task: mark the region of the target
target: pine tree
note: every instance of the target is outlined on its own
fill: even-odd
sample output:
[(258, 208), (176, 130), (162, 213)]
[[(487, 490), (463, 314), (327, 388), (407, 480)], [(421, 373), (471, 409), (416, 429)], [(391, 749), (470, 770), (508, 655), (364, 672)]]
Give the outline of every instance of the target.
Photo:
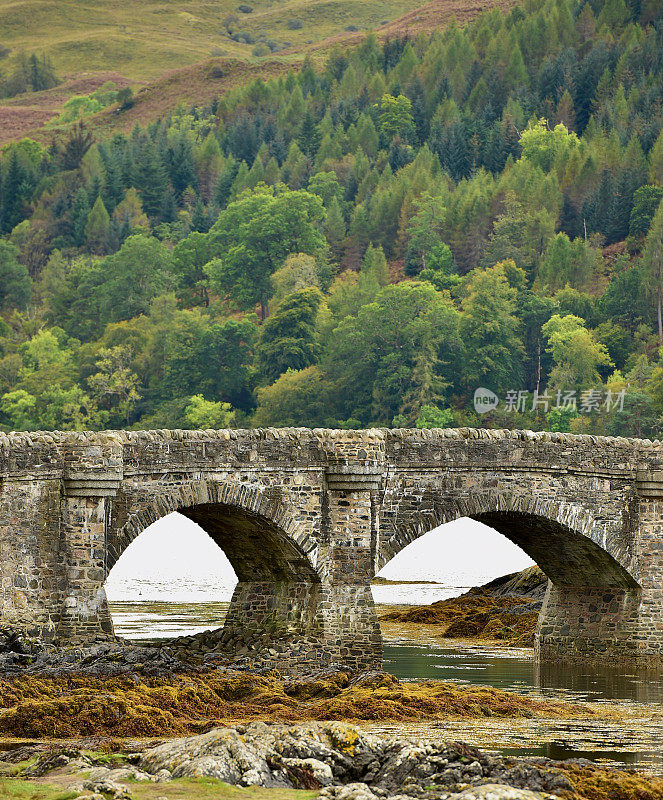
[(232, 187), (238, 172), (239, 164), (231, 155), (220, 175), (216, 191), (216, 201), (221, 209), (225, 208), (231, 196)]
[(471, 168), (471, 161), (466, 129), (460, 121), (456, 121), (447, 128), (439, 154), (442, 165), (446, 168), (455, 181), (469, 177)]
[(299, 146), (302, 151), (311, 158), (315, 158), (320, 142), (320, 136), (313, 116), (310, 110), (306, 109), (297, 140)]
[(72, 238), (75, 245), (79, 247), (84, 246), (86, 239), (85, 230), (91, 209), (89, 197), (85, 188), (81, 187), (77, 193), (71, 211), (71, 226)]
[(9, 233), (23, 218), (23, 199), (24, 183), (27, 176), (19, 160), (15, 147), (11, 152), (2, 183), (2, 206), (0, 210), (0, 233)]
[[(180, 199), (185, 189), (190, 186), (197, 190), (198, 186), (198, 177), (196, 171), (193, 150), (190, 140), (185, 134), (180, 134), (169, 146), (167, 152), (168, 173), (176, 198)], [(157, 174), (155, 178), (158, 185), (163, 185), (161, 175)]]
[(100, 196), (98, 196), (93, 207), (88, 216), (84, 231), (85, 239), (88, 247), (91, 252), (99, 254), (104, 253), (107, 247), (110, 228), (110, 217)]
[(274, 185), (281, 181), (281, 171), (276, 158), (272, 156), (265, 166), (264, 173), (264, 180), (267, 185)]
[(224, 161), (219, 142), (214, 132), (210, 132), (195, 153), (195, 162), (201, 196), (204, 202), (210, 202), (213, 198), (215, 188), (218, 184)]
[(133, 170), (133, 184), (141, 196), (144, 210), (151, 217), (158, 216), (162, 207), (167, 184), (166, 172), (160, 156), (155, 144), (151, 138), (146, 137), (135, 159)]
[(649, 156), (649, 173), (648, 175), (650, 183), (663, 186), (663, 129), (651, 149)]
[(346, 225), (338, 198), (333, 196), (329, 204), (327, 210), (327, 215), (325, 223), (325, 235), (334, 255), (337, 259), (340, 257), (342, 245), (346, 234)]
[(375, 248), (371, 242), (366, 252), (362, 261), (361, 270), (362, 274), (366, 274), (376, 281), (379, 286), (383, 286), (387, 284), (389, 279), (389, 273), (386, 259), (381, 245)]

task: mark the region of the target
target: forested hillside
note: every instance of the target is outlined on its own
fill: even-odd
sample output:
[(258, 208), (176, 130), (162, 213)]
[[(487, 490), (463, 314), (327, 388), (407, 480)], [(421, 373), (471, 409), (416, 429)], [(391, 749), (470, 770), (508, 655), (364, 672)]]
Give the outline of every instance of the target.
[[(206, 108), (177, 107), (166, 120), (97, 142), (82, 122), (49, 148), (27, 139), (3, 147), (0, 163), (0, 424), (4, 429), (205, 428), (231, 425), (390, 426), (486, 425), (656, 436), (663, 416), (663, 364), (660, 302), (663, 278), (663, 12), (656, 0), (532, 0), (508, 13), (488, 12), (468, 25), (381, 43), (372, 35), (354, 49), (332, 49), (322, 71), (306, 61), (300, 71), (233, 89)], [(497, 393), (498, 406), (480, 416), (472, 403), (478, 386)]]

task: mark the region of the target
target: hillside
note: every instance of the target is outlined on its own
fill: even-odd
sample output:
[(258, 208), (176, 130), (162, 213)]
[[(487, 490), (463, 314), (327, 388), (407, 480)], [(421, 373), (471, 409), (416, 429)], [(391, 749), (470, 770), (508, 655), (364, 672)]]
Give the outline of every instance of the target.
[(198, 62), (209, 56), (252, 59), (256, 43), (268, 43), (267, 51), (293, 53), (330, 38), (345, 41), (348, 33), (384, 28), (389, 33), (445, 23), (455, 16), (461, 23), (493, 5), (508, 6), (507, 0), (437, 0), (419, 11), (420, 0), (387, 0), (378, 4), (365, 0), (277, 0), (251, 0), (250, 4), (229, 0), (185, 0), (176, 4), (157, 0), (63, 0), (56, 3), (45, 0), (28, 0), (19, 4), (12, 0), (0, 0), (0, 45), (15, 51), (37, 52), (49, 56), (59, 74), (72, 75), (117, 71), (137, 84), (155, 79), (165, 72)]
[[(189, 10), (200, 5), (198, 23), (179, 26), (176, 37), (170, 27), (150, 26), (151, 18), (156, 15), (162, 23), (172, 22), (172, 8), (146, 3), (145, 32), (118, 20), (134, 16), (136, 3), (104, 3), (92, 13), (81, 14), (79, 2), (68, 18), (74, 24), (59, 31), (57, 21), (46, 23), (51, 13), (62, 15), (67, 3), (55, 7), (46, 3), (38, 11), (39, 25), (26, 28), (8, 24), (0, 40), (0, 44), (11, 51), (0, 63), (0, 69), (10, 69), (13, 51), (40, 52), (51, 58), (58, 73), (65, 78), (56, 88), (0, 100), (0, 145), (27, 135), (48, 143), (61, 129), (48, 124), (61, 112), (64, 102), (73, 95), (88, 94), (109, 80), (119, 88), (132, 85), (138, 94), (135, 106), (118, 116), (114, 107), (88, 121), (101, 131), (128, 130), (137, 122), (144, 124), (163, 115), (182, 100), (192, 105), (205, 104), (242, 81), (281, 74), (300, 63), (308, 51), (318, 61), (330, 47), (359, 45), (367, 28), (373, 28), (380, 38), (409, 35), (446, 26), (453, 20), (463, 23), (494, 7), (507, 10), (516, 0), (436, 0), (420, 7), (415, 0), (400, 0), (380, 6), (380, 20), (374, 20), (376, 5), (352, 2), (350, 19), (356, 12), (365, 24), (340, 24), (349, 12), (333, 2), (298, 6), (296, 0), (288, 5), (293, 15), (285, 20), (286, 39), (279, 41), (270, 37), (278, 35), (284, 9), (283, 4), (255, 6), (251, 14), (241, 14), (231, 2), (223, 19), (236, 18), (230, 27), (235, 37), (248, 32), (254, 44), (232, 41), (226, 26), (219, 35), (218, 10), (212, 19), (209, 4), (188, 3)], [(256, 58), (252, 52), (264, 39), (278, 46), (273, 54)], [(0, 1), (0, 21), (10, 18), (14, 4)], [(210, 19), (211, 30), (209, 42), (200, 32), (205, 13)], [(106, 33), (122, 29), (121, 44), (108, 37)], [(292, 30), (287, 20), (300, 20), (303, 28)], [(95, 46), (101, 30), (105, 30), (103, 46)], [(329, 21), (313, 25), (319, 15)]]
[[(663, 427), (663, 366), (657, 304), (663, 293), (663, 9), (657, 4), (626, 5), (622, 0), (528, 0), (526, 7), (488, 10), (462, 26), (454, 24), (412, 38), (368, 36), (353, 47), (331, 47), (294, 67), (286, 62), (222, 58), (173, 70), (144, 89), (120, 111), (117, 93), (101, 87), (79, 101), (97, 110), (81, 127), (41, 130), (36, 138), (6, 145), (0, 154), (0, 427), (10, 429), (68, 429), (257, 426), (494, 426), (657, 437)], [(56, 101), (61, 85), (41, 94), (45, 108)], [(475, 405), (478, 389), (492, 406)]]
[[(99, 136), (105, 136), (117, 131), (129, 132), (136, 124), (147, 124), (167, 114), (183, 101), (191, 105), (205, 105), (232, 88), (257, 78), (265, 79), (287, 73), (293, 66), (283, 60), (269, 59), (257, 64), (235, 58), (217, 58), (167, 72), (154, 81), (136, 89), (135, 100), (130, 108), (118, 111), (117, 104), (85, 118), (85, 124)], [(88, 94), (110, 80), (119, 88), (130, 85), (125, 77), (116, 73), (100, 73), (92, 76), (72, 78), (50, 90), (27, 94), (0, 102), (0, 145), (28, 136), (45, 144), (66, 135), (73, 125), (54, 123), (64, 104), (73, 95)]]

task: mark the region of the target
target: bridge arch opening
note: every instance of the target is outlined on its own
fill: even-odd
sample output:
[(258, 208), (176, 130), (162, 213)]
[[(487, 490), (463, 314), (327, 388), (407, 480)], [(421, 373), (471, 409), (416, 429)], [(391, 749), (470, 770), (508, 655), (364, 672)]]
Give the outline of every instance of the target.
[(576, 587), (615, 588), (633, 590), (638, 588), (637, 583), (627, 570), (599, 543), (590, 536), (556, 520), (531, 513), (516, 511), (490, 511), (473, 515), (473, 519), (494, 529), (518, 546), (539, 566), (554, 585), (565, 587)]
[(221, 628), (238, 579), (225, 553), (200, 526), (178, 512), (172, 512), (151, 524), (129, 544), (110, 571), (104, 585), (115, 633), (121, 637), (131, 639), (151, 638), (158, 639), (193, 634)]
[[(428, 531), (438, 529), (442, 540), (453, 533), (454, 525), (446, 525), (464, 517), (487, 526), (521, 549), (546, 575), (548, 583), (536, 630), (535, 651), (540, 658), (553, 658), (573, 652), (582, 657), (594, 657), (610, 648), (612, 642), (628, 637), (640, 600), (641, 589), (628, 566), (632, 563), (627, 549), (622, 545), (618, 533), (595, 520), (582, 507), (527, 498), (508, 504), (492, 496), (478, 494), (462, 503), (438, 498), (424, 507), (419, 497), (420, 508), (408, 501), (396, 525), (381, 528), (381, 544), (376, 565), (379, 571), (398, 554), (417, 543)], [(491, 548), (488, 544), (479, 557), (490, 558)], [(431, 552), (426, 560), (435, 560)], [(482, 580), (473, 584), (480, 585), (488, 581)], [(504, 569), (502, 575), (514, 571)], [(448, 597), (460, 594), (459, 589)]]
[[(217, 624), (211, 619), (203, 629), (215, 630), (219, 651), (232, 655), (243, 649), (262, 649), (294, 638), (315, 636), (320, 625), (318, 614), (319, 577), (314, 565), (315, 553), (306, 538), (298, 537), (282, 507), (278, 503), (266, 502), (263, 497), (236, 489), (242, 500), (242, 506), (218, 498), (225, 489), (206, 487), (194, 494), (190, 491), (144, 500), (127, 501), (108, 530), (106, 571), (109, 576), (111, 610), (113, 606), (114, 574), (124, 571), (126, 577), (126, 561), (137, 547), (143, 558), (163, 558), (162, 546), (176, 544), (182, 558), (182, 575), (186, 575), (187, 542), (194, 543), (193, 549), (207, 559), (212, 570), (193, 570), (193, 577), (208, 574), (206, 601), (216, 605)], [(214, 584), (208, 585), (215, 574), (219, 590), (215, 599)], [(224, 620), (220, 603), (229, 602)], [(148, 631), (136, 638), (153, 638)], [(168, 585), (160, 587), (168, 597)], [(149, 547), (141, 546), (141, 540), (149, 542)], [(173, 536), (173, 522), (179, 535)], [(133, 569), (140, 572), (140, 562)], [(181, 579), (176, 588), (181, 593)], [(167, 574), (173, 575), (172, 564)]]
[(538, 565), (554, 585), (561, 587), (578, 587), (612, 588), (637, 592), (639, 585), (626, 565), (630, 563), (630, 556), (614, 534), (610, 537), (605, 527), (580, 506), (575, 506), (543, 500), (533, 495), (522, 497), (515, 502), (508, 503), (498, 496), (477, 492), (472, 498), (458, 502), (448, 498), (433, 498), (425, 507), (417, 509), (415, 504), (407, 503), (404, 513), (387, 522), (376, 562), (378, 572), (400, 551), (430, 531), (461, 518), (467, 518), (481, 523), (501, 534), (518, 547)]
[(421, 582), (422, 591), (425, 584), (431, 584), (422, 597), (440, 592), (442, 587), (448, 590), (445, 596), (450, 592), (468, 589), (485, 583), (495, 578), (533, 566), (535, 562), (518, 546), (489, 526), (467, 517), (460, 518), (436, 527), (416, 538), (403, 548), (380, 569), (376, 577), (390, 581), (405, 581), (416, 584)]

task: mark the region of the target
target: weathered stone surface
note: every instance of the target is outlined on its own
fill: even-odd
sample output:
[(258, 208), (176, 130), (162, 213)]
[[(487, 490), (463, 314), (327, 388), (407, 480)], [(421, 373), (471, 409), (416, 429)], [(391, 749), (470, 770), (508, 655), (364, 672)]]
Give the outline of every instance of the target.
[(380, 664), (381, 641), (368, 580), (407, 544), (436, 526), (465, 515), (493, 526), (529, 553), (551, 580), (538, 627), (538, 651), (543, 657), (663, 660), (663, 445), (645, 440), (524, 431), (462, 430), (390, 430), (344, 431), (293, 429), (0, 434), (0, 624), (28, 636), (73, 641), (113, 635), (103, 584), (107, 574), (130, 543), (151, 523), (176, 509), (200, 524), (225, 551), (239, 578), (224, 631), (224, 646), (240, 652), (261, 644), (265, 665), (293, 673), (340, 662), (357, 671)]
[[(522, 758), (490, 755), (464, 743), (374, 735), (353, 725), (320, 722), (295, 725), (254, 723), (215, 729), (204, 735), (176, 739), (157, 746), (135, 744), (139, 752), (124, 753), (122, 768), (110, 768), (101, 764), (89, 750), (75, 750), (52, 743), (28, 745), (6, 756), (13, 764), (38, 754), (37, 762), (18, 773), (22, 777), (44, 776), (48, 783), (50, 770), (58, 770), (60, 782), (65, 772), (70, 778), (69, 790), (75, 789), (85, 796), (128, 797), (138, 780), (164, 783), (181, 777), (214, 776), (235, 785), (317, 789), (321, 800), (551, 800), (583, 794), (582, 785), (574, 786), (575, 777), (564, 770), (563, 763), (544, 758)], [(627, 787), (633, 774), (630, 769), (598, 771), (596, 780), (606, 779), (616, 787)]]
[[(523, 760), (504, 760), (459, 743), (450, 744), (413, 739), (385, 738), (367, 733), (359, 728), (341, 723), (310, 723), (302, 725), (267, 724), (255, 722), (240, 726), (215, 729), (206, 734), (173, 740), (148, 750), (141, 755), (137, 765), (143, 773), (154, 776), (166, 770), (172, 777), (215, 777), (235, 785), (273, 787), (324, 788), (320, 796), (332, 800), (372, 800), (376, 797), (429, 797), (425, 790), (434, 788), (431, 796), (439, 798), (441, 789), (456, 798), (492, 800), (527, 800), (549, 796), (546, 792), (573, 789), (568, 779), (558, 772)], [(518, 793), (510, 787), (531, 789), (544, 794)], [(483, 786), (481, 792), (469, 795), (468, 788)]]
[(463, 792), (457, 796), (457, 800), (556, 800), (554, 795), (540, 793), (497, 784), (483, 785), (485, 786), (474, 787)]

